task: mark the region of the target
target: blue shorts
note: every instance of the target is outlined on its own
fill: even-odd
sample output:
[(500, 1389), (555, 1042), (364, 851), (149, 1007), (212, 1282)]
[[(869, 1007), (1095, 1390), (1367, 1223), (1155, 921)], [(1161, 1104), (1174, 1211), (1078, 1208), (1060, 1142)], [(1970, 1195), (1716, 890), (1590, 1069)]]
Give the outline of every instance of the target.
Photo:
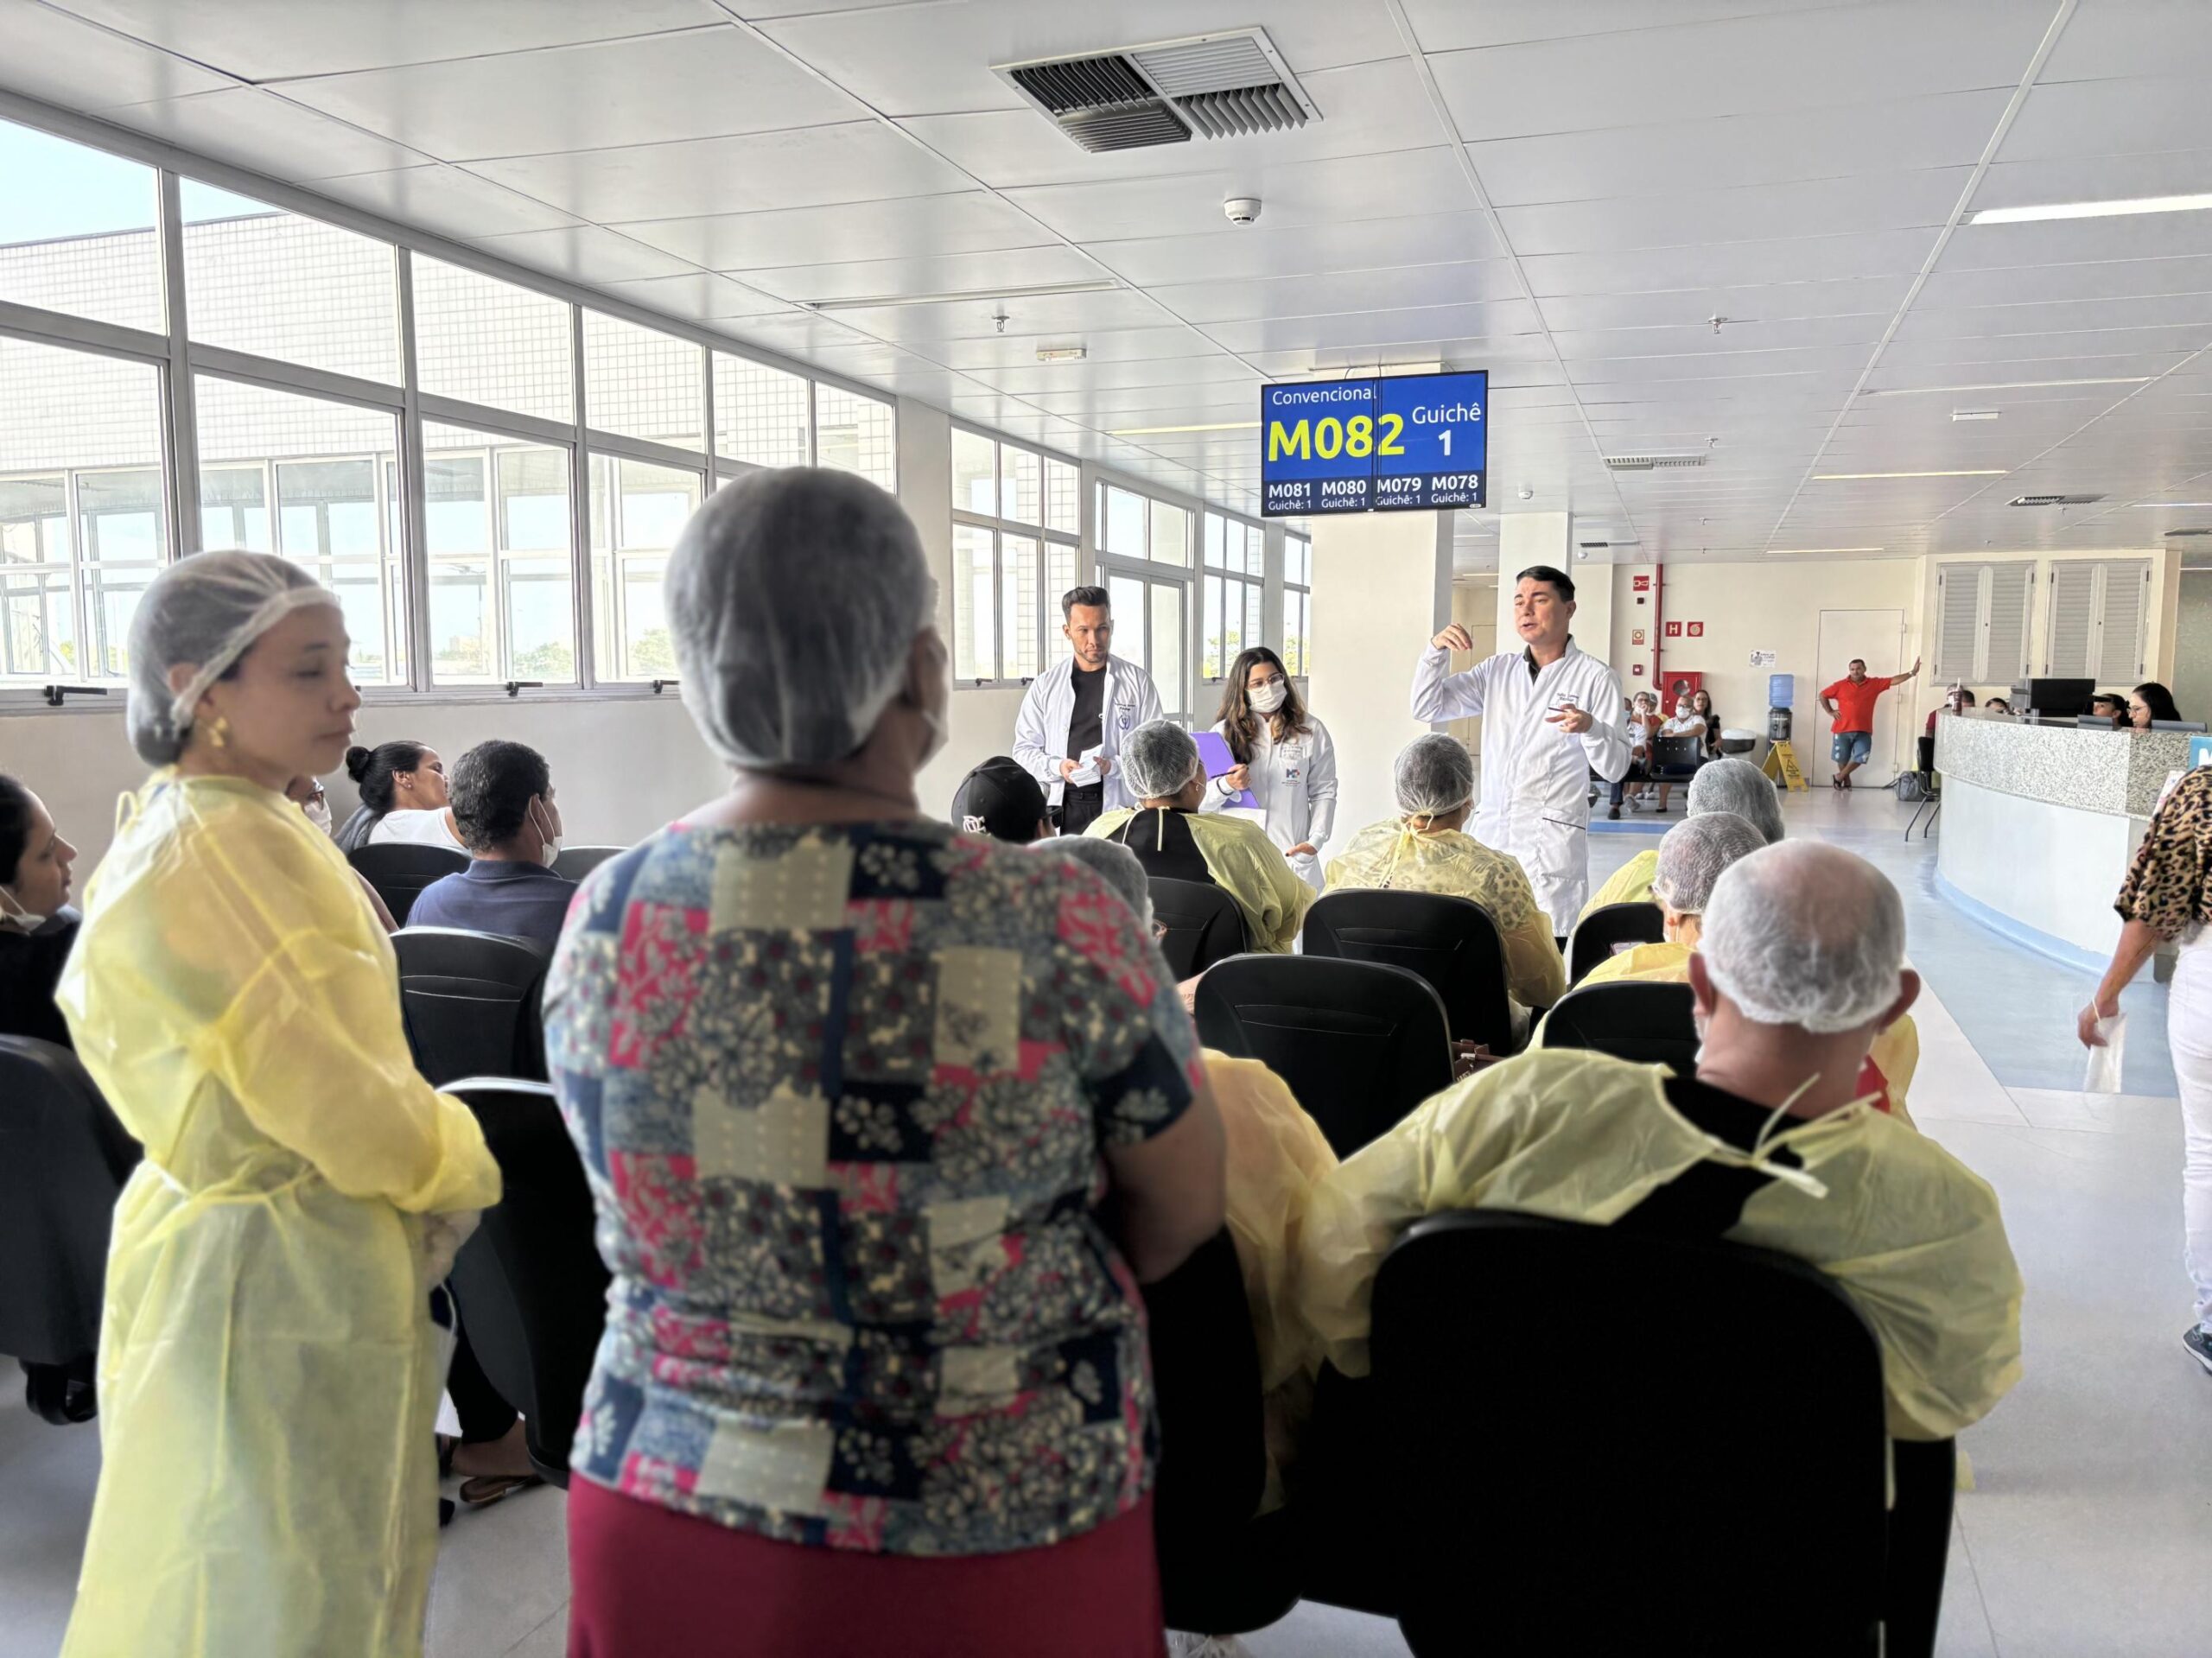
[(1863, 765), (1870, 759), (1872, 749), (1872, 733), (1864, 731), (1852, 732), (1838, 731), (1832, 734), (1832, 762), (1840, 765), (1847, 762), (1853, 762)]

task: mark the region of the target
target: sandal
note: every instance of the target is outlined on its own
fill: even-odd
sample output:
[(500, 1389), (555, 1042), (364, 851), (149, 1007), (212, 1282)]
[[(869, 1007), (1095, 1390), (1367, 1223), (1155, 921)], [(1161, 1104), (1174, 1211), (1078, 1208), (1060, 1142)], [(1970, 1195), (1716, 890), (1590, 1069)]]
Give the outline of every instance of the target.
[(521, 1476), (477, 1476), (463, 1480), (458, 1493), (461, 1504), (469, 1509), (487, 1507), (518, 1491), (545, 1484), (542, 1477), (533, 1473)]

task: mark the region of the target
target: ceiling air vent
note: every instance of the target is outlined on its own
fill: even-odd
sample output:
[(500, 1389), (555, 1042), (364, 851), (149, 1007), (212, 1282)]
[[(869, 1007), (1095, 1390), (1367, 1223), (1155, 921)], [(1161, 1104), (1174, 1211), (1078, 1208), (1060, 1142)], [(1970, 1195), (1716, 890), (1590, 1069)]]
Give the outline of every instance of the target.
[(2010, 505), (2024, 507), (2071, 506), (2091, 504), (2105, 499), (2101, 493), (2050, 493), (2047, 494), (2024, 494), (2010, 500)]
[(1216, 139), (1291, 130), (1321, 116), (1261, 29), (1203, 35), (1077, 56), (995, 66), (996, 72), (1084, 149), (1097, 152), (1186, 142), (1195, 136)]
[(1631, 454), (1605, 457), (1605, 466), (1615, 472), (1647, 472), (1660, 469), (1705, 467), (1707, 463), (1708, 451)]

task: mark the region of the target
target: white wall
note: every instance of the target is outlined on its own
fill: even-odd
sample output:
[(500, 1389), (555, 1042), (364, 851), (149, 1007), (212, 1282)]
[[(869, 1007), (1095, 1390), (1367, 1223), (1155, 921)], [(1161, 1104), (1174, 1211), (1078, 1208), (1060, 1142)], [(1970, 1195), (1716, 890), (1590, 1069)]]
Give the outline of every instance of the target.
[[(1489, 575), (1455, 580), (1452, 588), (1451, 619), (1466, 627), (1474, 648), (1467, 653), (1452, 653), (1452, 670), (1459, 672), (1497, 652), (1497, 578)], [(1479, 756), (1483, 719), (1478, 715), (1446, 721), (1444, 728)]]
[(2178, 600), (2176, 609), (2177, 633), (2171, 677), (2166, 681), (2185, 720), (2212, 721), (2212, 569), (2187, 570), (2178, 575)]

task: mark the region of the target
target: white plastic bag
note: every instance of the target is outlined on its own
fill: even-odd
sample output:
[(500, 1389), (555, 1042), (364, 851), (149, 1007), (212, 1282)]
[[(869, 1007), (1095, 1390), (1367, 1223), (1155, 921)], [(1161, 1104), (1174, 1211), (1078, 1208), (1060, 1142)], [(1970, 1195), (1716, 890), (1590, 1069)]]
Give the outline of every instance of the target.
[(2104, 1045), (2089, 1048), (2083, 1091), (2094, 1094), (2118, 1094), (2122, 1092), (2122, 1068), (2126, 1015), (2122, 1013), (2096, 1020), (2095, 1031)]

